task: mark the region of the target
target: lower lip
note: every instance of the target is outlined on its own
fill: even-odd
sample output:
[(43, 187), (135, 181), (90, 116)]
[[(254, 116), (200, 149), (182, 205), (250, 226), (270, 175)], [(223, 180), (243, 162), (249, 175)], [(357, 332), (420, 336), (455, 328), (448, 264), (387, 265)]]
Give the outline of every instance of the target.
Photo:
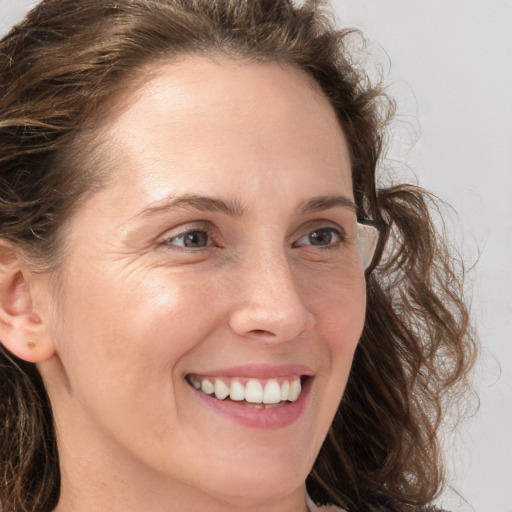
[(225, 416), (239, 424), (246, 427), (258, 429), (276, 429), (283, 428), (297, 421), (305, 411), (307, 400), (312, 384), (313, 378), (310, 376), (304, 384), (298, 399), (294, 402), (290, 402), (282, 406), (266, 408), (256, 408), (246, 405), (245, 402), (240, 402), (228, 400), (219, 400), (212, 396), (199, 391), (187, 384), (192, 394), (204, 404), (210, 407), (218, 413)]

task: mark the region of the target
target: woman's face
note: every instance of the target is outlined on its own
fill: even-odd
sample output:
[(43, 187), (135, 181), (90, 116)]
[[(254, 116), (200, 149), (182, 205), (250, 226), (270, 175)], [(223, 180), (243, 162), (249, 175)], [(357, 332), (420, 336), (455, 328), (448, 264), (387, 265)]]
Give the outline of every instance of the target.
[(346, 142), (329, 102), (303, 72), (279, 65), (190, 57), (179, 62), (157, 66), (145, 85), (135, 91), (101, 130), (103, 160), (111, 175), (105, 187), (91, 195), (70, 220), (57, 307), (44, 306), (56, 356), (40, 365), (54, 405), (64, 475), (67, 465), (94, 468), (91, 478), (105, 481), (115, 468), (117, 482), (128, 482), (132, 489), (151, 482), (153, 491), (172, 488), (173, 496), (202, 494), (222, 500), (277, 498), (301, 489), (329, 428), (347, 381), (353, 356), (363, 325), (365, 310), (365, 278), (357, 243), (349, 157)]

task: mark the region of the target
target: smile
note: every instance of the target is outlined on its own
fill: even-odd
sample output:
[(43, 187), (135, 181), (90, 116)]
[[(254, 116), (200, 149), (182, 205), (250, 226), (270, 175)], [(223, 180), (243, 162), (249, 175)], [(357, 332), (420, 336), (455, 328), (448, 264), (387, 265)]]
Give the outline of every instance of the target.
[(280, 406), (298, 400), (302, 390), (301, 377), (297, 375), (286, 377), (279, 377), (267, 379), (262, 379), (238, 377), (218, 377), (202, 376), (191, 374), (186, 375), (187, 382), (197, 390), (207, 395), (214, 397), (218, 400), (228, 400), (238, 402), (244, 402), (248, 405), (253, 407)]

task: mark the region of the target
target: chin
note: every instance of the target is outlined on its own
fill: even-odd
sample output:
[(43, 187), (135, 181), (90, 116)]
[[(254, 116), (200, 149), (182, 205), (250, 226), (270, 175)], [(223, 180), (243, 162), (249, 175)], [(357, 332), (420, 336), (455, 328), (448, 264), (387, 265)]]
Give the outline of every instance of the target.
[(293, 450), (278, 450), (260, 449), (258, 455), (252, 457), (246, 453), (245, 462), (234, 461), (230, 463), (226, 461), (221, 466), (216, 466), (209, 479), (209, 487), (218, 495), (218, 490), (222, 489), (223, 499), (227, 501), (246, 502), (247, 506), (252, 503), (269, 501), (287, 496), (304, 485), (305, 480), (310, 470), (310, 464), (298, 459), (298, 451), (305, 454), (306, 450), (297, 450), (296, 445)]
[[(271, 478), (267, 478), (260, 475), (245, 479), (236, 478), (232, 481), (226, 479), (212, 490), (215, 495), (219, 496), (223, 502), (246, 506), (262, 504), (279, 500), (291, 494), (304, 485), (305, 478), (290, 478), (284, 474)], [(220, 495), (219, 494), (219, 489), (223, 489)]]

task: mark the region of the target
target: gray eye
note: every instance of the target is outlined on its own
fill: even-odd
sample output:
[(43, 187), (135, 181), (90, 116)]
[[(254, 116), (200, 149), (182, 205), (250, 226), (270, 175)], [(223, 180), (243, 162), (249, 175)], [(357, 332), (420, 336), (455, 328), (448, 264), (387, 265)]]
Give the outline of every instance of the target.
[(188, 248), (202, 248), (208, 245), (209, 238), (208, 234), (204, 231), (200, 230), (191, 230), (169, 239), (166, 242), (167, 245), (176, 245)]
[(341, 234), (339, 230), (335, 228), (329, 227), (322, 228), (316, 229), (310, 232), (303, 236), (294, 243), (294, 247), (297, 247), (305, 245), (320, 246), (328, 246), (340, 241), (341, 239)]
[(309, 234), (309, 240), (312, 245), (328, 245), (332, 243), (333, 235), (333, 230), (329, 229), (319, 229)]

